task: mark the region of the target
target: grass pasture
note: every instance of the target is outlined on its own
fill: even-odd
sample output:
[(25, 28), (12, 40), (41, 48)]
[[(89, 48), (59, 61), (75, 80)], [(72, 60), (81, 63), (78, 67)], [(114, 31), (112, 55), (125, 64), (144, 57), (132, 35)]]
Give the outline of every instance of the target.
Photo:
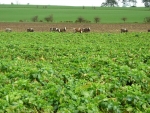
[(48, 5), (47, 8), (42, 8), (44, 7), (40, 5), (39, 4), (38, 9), (36, 5), (0, 5), (0, 17), (1, 15), (0, 21), (3, 22), (19, 22), (19, 20), (22, 20), (26, 22), (31, 22), (31, 18), (34, 16), (38, 15), (39, 19), (44, 21), (44, 18), (47, 16), (52, 14), (54, 18), (54, 22), (57, 23), (61, 21), (63, 22), (66, 21), (72, 21), (74, 22), (78, 17), (82, 16), (83, 18), (92, 22), (94, 22), (94, 17), (98, 16), (101, 20), (101, 23), (122, 23), (124, 22), (120, 19), (123, 17), (126, 17), (127, 19), (126, 23), (143, 23), (144, 18), (149, 16), (150, 10), (147, 8), (133, 8), (135, 7), (130, 8), (114, 7), (115, 8), (101, 7), (97, 7), (94, 9), (91, 7), (85, 7), (85, 9), (82, 8), (84, 7), (80, 7), (62, 6), (52, 6)]
[(150, 34), (146, 33), (130, 33), (126, 34), (114, 33), (94, 33), (84, 34), (65, 33), (61, 34), (59, 33), (37, 32), (30, 33), (24, 32), (10, 32), (12, 33), (1, 32), (0, 35), (0, 77), (0, 112), (9, 112), (13, 113), (20, 112), (38, 112), (51, 113), (55, 112), (60, 113), (64, 112), (71, 113), (89, 112), (100, 113), (133, 113), (137, 112), (150, 113), (150, 42)]

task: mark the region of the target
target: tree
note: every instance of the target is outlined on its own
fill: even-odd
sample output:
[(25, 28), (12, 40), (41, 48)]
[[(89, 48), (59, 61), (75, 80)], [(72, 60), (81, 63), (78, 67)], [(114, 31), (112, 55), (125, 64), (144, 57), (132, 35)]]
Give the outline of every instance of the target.
[(44, 18), (47, 22), (53, 22), (53, 15), (50, 15)]
[[(137, 0), (122, 0), (123, 5), (124, 7), (129, 6), (135, 7), (137, 2)], [(132, 2), (132, 6), (131, 4)]]
[(145, 23), (150, 23), (150, 17), (145, 17), (144, 20)]
[(124, 24), (127, 19), (128, 18), (124, 17), (120, 19), (124, 21)]
[(96, 23), (100, 22), (100, 18), (99, 17), (95, 17), (94, 19), (95, 23)]
[(150, 7), (150, 0), (142, 0), (143, 4), (144, 2), (145, 7)]
[(127, 0), (122, 0), (123, 6), (125, 7), (129, 5), (129, 1)]
[(102, 6), (107, 7), (113, 7), (118, 6), (118, 2), (115, 0), (106, 0), (106, 2), (104, 2), (100, 5)]
[(136, 0), (130, 0), (128, 1), (132, 3), (132, 7), (135, 7), (137, 2)]
[(37, 22), (38, 20), (38, 16), (35, 16), (30, 19), (34, 22)]
[(85, 19), (84, 18), (80, 16), (80, 17), (77, 18), (76, 22), (82, 23), (82, 21), (83, 23)]

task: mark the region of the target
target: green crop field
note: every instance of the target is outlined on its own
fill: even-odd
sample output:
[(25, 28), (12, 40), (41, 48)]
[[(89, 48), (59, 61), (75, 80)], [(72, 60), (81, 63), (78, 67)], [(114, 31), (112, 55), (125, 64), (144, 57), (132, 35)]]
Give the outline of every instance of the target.
[(85, 33), (81, 34), (67, 33), (61, 33), (35, 32), (31, 33), (23, 32), (10, 32), (12, 33), (1, 32), (0, 35), (0, 84), (0, 112), (15, 113), (39, 113), (88, 113), (150, 113), (150, 38), (150, 34), (148, 33), (107, 33)]
[(0, 8), (0, 22), (18, 22), (21, 20), (27, 22), (31, 22), (31, 19), (32, 17), (37, 15), (39, 20), (40, 22), (40, 20), (44, 21), (44, 18), (50, 15), (53, 15), (54, 21), (55, 22), (73, 21), (74, 22), (80, 16), (89, 21), (94, 22), (94, 17), (99, 17), (100, 19), (100, 23), (122, 23), (124, 22), (120, 19), (124, 17), (128, 18), (127, 19), (126, 22), (129, 23), (143, 23), (145, 17), (149, 17), (150, 16), (150, 12), (149, 8), (141, 8), (133, 7), (129, 8), (115, 7), (112, 8), (108, 7), (95, 7), (95, 9), (92, 7), (85, 7), (83, 10), (83, 7), (79, 7), (63, 6), (52, 6), (48, 5), (45, 9), (45, 6), (39, 5), (38, 7), (35, 5), (2, 5), (1, 3)]

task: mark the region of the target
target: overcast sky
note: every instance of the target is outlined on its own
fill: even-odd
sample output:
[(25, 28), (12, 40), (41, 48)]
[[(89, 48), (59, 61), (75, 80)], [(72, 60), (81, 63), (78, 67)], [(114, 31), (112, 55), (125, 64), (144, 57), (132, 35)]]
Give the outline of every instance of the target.
[[(10, 3), (18, 4), (28, 4), (26, 3), (37, 5), (59, 5), (74, 6), (101, 6), (101, 3), (106, 1), (104, 0), (0, 0), (0, 4), (12, 4)], [(137, 0), (137, 2), (136, 6), (143, 6), (143, 3), (141, 1), (143, 0)]]

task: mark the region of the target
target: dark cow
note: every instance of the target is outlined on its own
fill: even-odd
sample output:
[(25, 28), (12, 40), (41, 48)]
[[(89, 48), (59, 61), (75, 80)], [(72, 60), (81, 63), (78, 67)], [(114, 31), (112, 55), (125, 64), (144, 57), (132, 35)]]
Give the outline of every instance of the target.
[(60, 32), (60, 29), (58, 28), (50, 28), (50, 31), (53, 32)]
[(27, 32), (34, 32), (34, 29), (32, 28), (27, 28)]
[(64, 28), (59, 29), (59, 32), (66, 32), (66, 27)]
[(150, 32), (150, 29), (148, 29), (148, 32)]
[(9, 28), (7, 28), (6, 27), (5, 32), (11, 32), (13, 31)]
[(121, 33), (127, 32), (129, 31), (125, 28), (122, 28), (121, 31)]
[(78, 32), (82, 33), (82, 29), (80, 28), (74, 28), (74, 31), (75, 33)]
[(82, 28), (82, 31), (85, 32), (90, 32), (90, 27), (88, 28)]

